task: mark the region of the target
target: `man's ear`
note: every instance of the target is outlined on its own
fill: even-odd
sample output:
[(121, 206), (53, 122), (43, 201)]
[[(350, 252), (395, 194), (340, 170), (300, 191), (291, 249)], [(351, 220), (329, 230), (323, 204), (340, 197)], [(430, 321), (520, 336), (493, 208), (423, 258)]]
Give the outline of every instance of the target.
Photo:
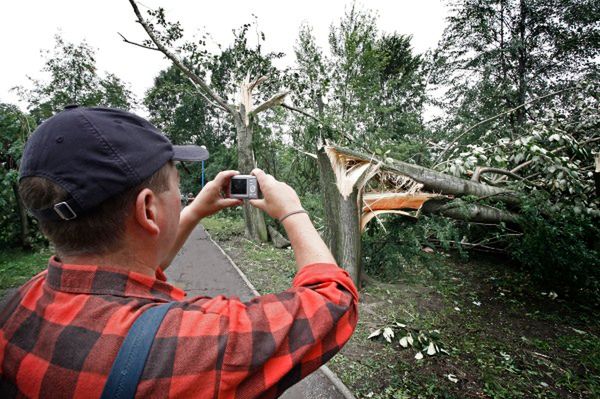
[(139, 226), (150, 234), (153, 235), (157, 235), (161, 232), (158, 223), (158, 213), (157, 199), (156, 195), (152, 190), (145, 188), (138, 193), (135, 204), (135, 218)]

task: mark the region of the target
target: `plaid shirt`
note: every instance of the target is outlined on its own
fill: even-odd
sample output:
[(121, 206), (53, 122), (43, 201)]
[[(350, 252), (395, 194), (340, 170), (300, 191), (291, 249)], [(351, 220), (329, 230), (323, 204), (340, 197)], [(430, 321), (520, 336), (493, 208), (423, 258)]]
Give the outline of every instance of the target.
[(183, 291), (167, 283), (163, 272), (158, 269), (156, 278), (132, 272), (127, 273), (104, 267), (63, 264), (51, 257), (48, 268), (27, 283), (0, 309), (0, 397), (92, 398), (100, 396), (116, 355), (128, 331), (137, 317), (151, 306), (170, 301), (178, 302), (167, 314), (156, 335), (136, 394), (137, 398), (273, 398), (329, 360), (349, 339), (356, 325), (358, 293), (347, 273), (333, 264), (315, 264), (304, 267), (296, 276), (290, 289), (281, 293), (265, 295), (243, 303), (238, 298), (214, 297), (197, 297), (186, 299)]

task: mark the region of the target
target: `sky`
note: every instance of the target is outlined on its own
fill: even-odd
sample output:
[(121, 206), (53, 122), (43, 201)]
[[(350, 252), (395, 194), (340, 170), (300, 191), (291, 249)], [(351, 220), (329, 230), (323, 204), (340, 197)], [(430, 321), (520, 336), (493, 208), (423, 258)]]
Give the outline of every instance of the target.
[[(54, 48), (54, 34), (60, 34), (67, 41), (78, 43), (85, 39), (96, 51), (98, 71), (112, 72), (128, 84), (139, 100), (153, 84), (153, 78), (169, 64), (160, 53), (136, 47), (123, 42), (118, 32), (130, 40), (140, 42), (147, 38), (141, 26), (135, 22), (135, 16), (128, 0), (21, 0), (4, 3), (0, 16), (0, 42), (3, 56), (0, 65), (0, 102), (6, 102), (25, 107), (11, 88), (20, 85), (27, 87), (28, 77), (44, 78), (40, 71), (45, 61), (40, 51)], [(208, 31), (216, 43), (227, 45), (233, 40), (232, 30), (252, 20), (252, 13), (258, 17), (259, 28), (266, 34), (265, 51), (282, 51), (287, 55), (283, 62), (291, 64), (293, 60), (293, 47), (302, 23), (311, 24), (318, 43), (326, 50), (330, 24), (336, 24), (353, 0), (324, 0), (276, 1), (269, 0), (239, 1), (144, 0), (138, 3), (141, 9), (164, 7), (169, 21), (180, 21), (185, 31), (185, 38), (190, 39)], [(447, 11), (441, 0), (356, 0), (356, 6), (374, 11), (378, 16), (378, 28), (387, 33), (411, 34), (415, 51), (419, 53), (435, 47), (443, 32)]]

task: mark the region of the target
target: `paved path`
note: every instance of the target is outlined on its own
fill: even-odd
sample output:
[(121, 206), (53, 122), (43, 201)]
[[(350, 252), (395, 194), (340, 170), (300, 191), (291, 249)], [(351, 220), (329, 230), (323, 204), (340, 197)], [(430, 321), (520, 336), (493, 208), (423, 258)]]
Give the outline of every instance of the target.
[[(182, 288), (191, 296), (203, 295), (212, 296), (222, 294), (228, 296), (238, 296), (242, 301), (246, 301), (255, 296), (250, 288), (229, 260), (211, 240), (200, 225), (191, 235), (171, 265), (166, 272), (170, 282)], [(308, 377), (286, 391), (282, 398), (289, 399), (342, 399), (346, 398), (320, 368)]]

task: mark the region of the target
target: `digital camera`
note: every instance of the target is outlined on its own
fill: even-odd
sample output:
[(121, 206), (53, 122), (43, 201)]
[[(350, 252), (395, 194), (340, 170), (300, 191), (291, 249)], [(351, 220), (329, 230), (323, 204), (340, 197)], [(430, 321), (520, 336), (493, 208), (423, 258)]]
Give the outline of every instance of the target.
[(256, 177), (251, 175), (236, 175), (231, 178), (230, 181), (228, 196), (229, 198), (246, 199), (258, 199), (260, 194), (260, 189)]

